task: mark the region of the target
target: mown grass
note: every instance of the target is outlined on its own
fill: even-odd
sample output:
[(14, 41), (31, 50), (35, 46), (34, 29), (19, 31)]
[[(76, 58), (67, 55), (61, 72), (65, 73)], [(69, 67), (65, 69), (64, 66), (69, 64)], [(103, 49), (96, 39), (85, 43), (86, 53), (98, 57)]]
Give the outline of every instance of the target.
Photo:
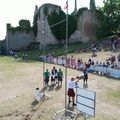
[[(5, 91), (7, 91), (7, 96), (9, 95), (10, 97), (14, 95), (15, 95), (19, 96), (10, 100), (5, 99), (4, 101), (0, 103), (0, 116), (3, 116), (3, 120), (8, 120), (6, 119), (15, 120), (20, 120), (25, 118), (23, 117), (29, 114), (32, 109), (31, 108), (31, 104), (34, 100), (34, 88), (40, 84), (40, 89), (43, 83), (39, 80), (42, 80), (42, 63), (33, 60), (25, 61), (18, 59), (17, 60), (12, 57), (0, 56), (0, 68), (1, 66), (0, 73), (0, 81), (1, 93)], [(89, 78), (88, 84), (89, 88), (87, 89), (94, 89), (96, 92), (96, 102), (97, 100), (96, 109), (96, 114), (95, 118), (93, 117), (87, 119), (92, 120), (119, 120), (120, 116), (119, 112), (120, 104), (120, 86), (119, 81), (114, 80), (107, 78), (99, 76), (92, 74), (94, 75), (89, 75), (90, 80)], [(31, 120), (51, 120), (53, 116), (53, 108), (55, 107), (59, 109), (57, 110), (61, 110), (64, 97), (64, 83), (62, 87), (60, 90), (56, 91), (55, 90), (48, 92), (54, 97), (51, 99), (47, 100), (43, 102), (38, 110), (34, 112), (35, 114)], [(68, 72), (68, 77), (71, 76), (75, 76), (81, 72), (79, 71), (74, 71), (73, 69), (69, 69)], [(53, 65), (49, 64), (46, 64), (46, 68), (51, 69)], [(77, 120), (83, 120), (83, 116), (79, 116)], [(18, 111), (18, 115), (15, 114), (15, 111)], [(9, 114), (14, 114), (11, 116), (6, 116)], [(82, 81), (80, 81), (81, 86), (82, 88)], [(13, 93), (15, 94), (11, 94), (13, 95), (10, 94)], [(16, 92), (14, 93), (15, 90)]]
[[(106, 95), (107, 99), (109, 99), (111, 104), (116, 106), (120, 107), (120, 98), (119, 100), (120, 96), (120, 89), (116, 90), (107, 91)], [(113, 103), (113, 101), (114, 101), (114, 102)]]

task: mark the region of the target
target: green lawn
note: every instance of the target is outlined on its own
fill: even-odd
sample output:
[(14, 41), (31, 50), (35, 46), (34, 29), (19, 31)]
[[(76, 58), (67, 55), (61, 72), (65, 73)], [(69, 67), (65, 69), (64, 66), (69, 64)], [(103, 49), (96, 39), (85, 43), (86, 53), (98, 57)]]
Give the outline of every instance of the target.
[[(54, 109), (60, 110), (64, 108), (64, 83), (63, 81), (63, 85), (60, 89), (56, 89), (56, 87), (55, 86), (53, 90), (46, 90), (46, 94), (47, 93), (53, 96), (53, 98), (51, 99), (46, 100), (42, 103), (37, 104), (36, 106), (31, 106), (34, 101), (34, 92), (35, 88), (39, 86), (42, 90), (43, 84), (43, 64), (40, 62), (32, 60), (24, 61), (20, 59), (17, 59), (17, 60), (12, 57), (2, 56), (0, 56), (0, 120), (52, 120), (54, 111)], [(89, 120), (119, 120), (120, 116), (120, 81), (101, 76), (98, 76), (94, 74), (89, 74), (88, 87), (88, 89), (96, 92), (96, 114), (95, 118), (93, 117), (87, 119)], [(74, 76), (74, 77), (78, 75), (83, 74), (81, 72), (76, 70), (70, 69), (68, 67), (68, 79), (69, 79)], [(48, 64), (46, 63), (44, 68), (48, 68), (49, 72), (51, 70), (53, 66), (52, 64)], [(65, 71), (64, 67), (59, 66), (55, 65), (57, 69), (60, 68), (64, 71), (62, 72), (65, 73)], [(79, 116), (76, 120), (83, 120), (83, 116)], [(80, 86), (83, 87), (83, 82), (82, 79), (80, 82)], [(76, 112), (76, 108), (69, 107), (71, 108), (68, 109), (72, 109)], [(83, 58), (84, 57), (89, 57), (84, 54)], [(27, 117), (31, 117), (30, 119)]]
[[(48, 45), (50, 46), (47, 46), (45, 50), (45, 54), (53, 53), (55, 55), (53, 56), (58, 56), (65, 55), (65, 46), (63, 45), (55, 45), (57, 46), (53, 45)], [(22, 57), (22, 54), (28, 54), (29, 58), (29, 59), (34, 60), (38, 60), (38, 56), (43, 54), (43, 50), (30, 50), (26, 51), (22, 51), (18, 52), (19, 57)], [(91, 42), (87, 43), (83, 43), (79, 42), (78, 43), (68, 44), (68, 53), (73, 53), (77, 51), (77, 50), (82, 48), (86, 48), (90, 47)]]

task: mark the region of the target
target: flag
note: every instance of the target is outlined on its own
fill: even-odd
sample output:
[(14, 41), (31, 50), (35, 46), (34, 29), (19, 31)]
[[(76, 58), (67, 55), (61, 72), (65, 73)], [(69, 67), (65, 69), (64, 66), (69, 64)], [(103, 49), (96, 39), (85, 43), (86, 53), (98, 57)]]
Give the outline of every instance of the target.
[(68, 1), (66, 1), (66, 5), (65, 5), (64, 9), (68, 9)]

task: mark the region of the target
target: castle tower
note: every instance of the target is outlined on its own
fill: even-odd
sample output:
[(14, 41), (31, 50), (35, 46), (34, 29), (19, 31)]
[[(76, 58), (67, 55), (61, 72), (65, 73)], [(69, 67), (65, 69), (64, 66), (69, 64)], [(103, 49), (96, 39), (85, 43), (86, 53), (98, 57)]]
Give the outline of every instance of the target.
[(74, 11), (77, 12), (77, 0), (75, 0), (75, 7)]
[(38, 12), (38, 6), (37, 5), (35, 6), (34, 17)]
[(90, 0), (90, 10), (94, 11), (95, 10), (96, 10), (95, 0)]
[(77, 12), (77, 0), (75, 0), (75, 6), (73, 14), (74, 16)]

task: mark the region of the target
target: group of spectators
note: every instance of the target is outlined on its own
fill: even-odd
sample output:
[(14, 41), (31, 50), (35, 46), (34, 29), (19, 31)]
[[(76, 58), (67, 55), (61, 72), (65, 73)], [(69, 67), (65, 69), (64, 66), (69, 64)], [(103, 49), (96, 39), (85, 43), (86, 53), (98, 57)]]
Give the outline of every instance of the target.
[(51, 71), (50, 73), (47, 68), (46, 71), (45, 71), (43, 76), (44, 76), (45, 87), (48, 87), (49, 86), (49, 82), (51, 79), (51, 85), (59, 84), (58, 85), (58, 86), (62, 86), (63, 76), (63, 72), (59, 67), (59, 69), (58, 71), (55, 67), (55, 65)]
[[(17, 55), (18, 50), (10, 50), (9, 53), (9, 55), (15, 58), (16, 60), (18, 57), (18, 53)], [(22, 54), (22, 59), (24, 60), (28, 60), (28, 55), (26, 54)]]
[(110, 38), (106, 39), (101, 42), (92, 44), (91, 46), (77, 49), (76, 52), (76, 53), (85, 52), (93, 52), (92, 58), (93, 57), (97, 56), (97, 54), (94, 54), (98, 51), (101, 51), (102, 49), (106, 49), (106, 48), (113, 51), (114, 53), (120, 46), (120, 37), (116, 38), (118, 37), (114, 38)]
[(89, 58), (87, 62), (85, 62), (81, 59), (80, 58), (76, 60), (72, 55), (71, 58), (67, 58), (67, 61), (65, 61), (65, 57), (58, 57), (48, 56), (50, 55), (46, 56), (41, 56), (41, 60), (49, 63), (59, 64), (63, 65), (67, 65), (69, 67), (77, 69), (81, 69), (81, 70), (86, 67), (87, 68), (88, 68), (92, 65), (97, 66), (110, 67), (108, 68), (120, 69), (120, 54), (117, 55), (119, 56), (115, 56), (114, 54), (110, 54), (112, 55), (107, 59), (106, 60), (105, 62), (95, 61), (90, 58)]
[(105, 62), (101, 62), (97, 61), (95, 62), (89, 58), (88, 63), (89, 64), (85, 64), (89, 67), (91, 66), (89, 65), (99, 66), (103, 67), (101, 66), (106, 67), (107, 67), (115, 69), (120, 69), (120, 53), (116, 58), (116, 56), (112, 54), (108, 59), (107, 58)]

